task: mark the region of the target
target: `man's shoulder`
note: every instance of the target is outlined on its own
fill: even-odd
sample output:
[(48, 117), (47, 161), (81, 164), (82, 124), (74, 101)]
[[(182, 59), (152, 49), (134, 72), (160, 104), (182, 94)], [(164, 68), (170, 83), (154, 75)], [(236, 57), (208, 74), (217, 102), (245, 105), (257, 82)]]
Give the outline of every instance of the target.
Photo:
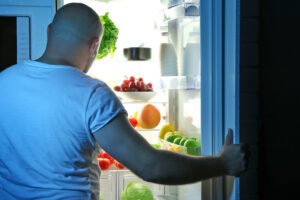
[(17, 64), (13, 65), (9, 67), (8, 67), (1, 72), (0, 73), (0, 79), (7, 78), (17, 70), (21, 64)]
[(102, 81), (101, 80), (96, 78), (84, 73), (79, 73), (78, 75), (82, 82), (91, 86), (100, 87), (105, 87), (106, 85), (106, 83)]

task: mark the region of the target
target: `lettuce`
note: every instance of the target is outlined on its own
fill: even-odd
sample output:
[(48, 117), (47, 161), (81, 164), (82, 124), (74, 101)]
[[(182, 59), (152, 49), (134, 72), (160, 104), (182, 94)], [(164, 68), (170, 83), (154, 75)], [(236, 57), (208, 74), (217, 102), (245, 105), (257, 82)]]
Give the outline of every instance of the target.
[(118, 38), (119, 30), (108, 16), (109, 13), (107, 11), (104, 16), (100, 16), (101, 21), (103, 25), (104, 30), (102, 40), (99, 49), (96, 59), (101, 59), (109, 55), (110, 54), (112, 58), (116, 49), (116, 47), (115, 45)]
[(122, 192), (120, 196), (120, 200), (154, 200), (153, 195), (151, 191), (146, 185), (139, 183), (134, 182), (130, 182), (126, 187), (124, 191)]

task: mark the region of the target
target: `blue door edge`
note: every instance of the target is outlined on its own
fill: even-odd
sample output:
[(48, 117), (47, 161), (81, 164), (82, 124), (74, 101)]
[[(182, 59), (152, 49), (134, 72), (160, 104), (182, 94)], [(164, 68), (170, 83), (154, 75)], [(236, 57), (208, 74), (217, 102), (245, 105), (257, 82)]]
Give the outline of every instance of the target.
[[(224, 122), (223, 118), (224, 114), (223, 97), (223, 75), (224, 77), (223, 68), (223, 0), (202, 0), (200, 5), (201, 13), (201, 58), (202, 58), (201, 63), (201, 105), (203, 105), (201, 109), (201, 126), (202, 128), (201, 133), (202, 147), (201, 149), (202, 155), (215, 155), (221, 150), (223, 142), (223, 130)], [(206, 180), (202, 182), (202, 199), (223, 199), (223, 177)]]
[[(228, 128), (232, 128), (234, 132), (234, 143), (239, 143), (239, 41), (240, 37), (239, 33), (240, 27), (240, 0), (201, 0), (200, 4), (201, 30), (201, 63), (201, 96), (201, 124), (202, 128), (201, 133), (202, 147), (201, 151), (203, 155), (212, 155), (216, 154), (221, 150)], [(240, 191), (239, 178), (225, 177), (212, 179), (203, 182), (202, 191), (202, 199), (223, 199), (240, 200), (239, 191)]]
[[(239, 93), (240, 73), (239, 69), (240, 63), (240, 42), (240, 0), (225, 0), (224, 3), (224, 89), (224, 132), (227, 132), (227, 128), (232, 128), (234, 133), (233, 141), (236, 145), (240, 140), (239, 123)], [(226, 195), (223, 199), (236, 200), (240, 200), (240, 183), (239, 178), (229, 177), (225, 177), (224, 182), (224, 195)]]

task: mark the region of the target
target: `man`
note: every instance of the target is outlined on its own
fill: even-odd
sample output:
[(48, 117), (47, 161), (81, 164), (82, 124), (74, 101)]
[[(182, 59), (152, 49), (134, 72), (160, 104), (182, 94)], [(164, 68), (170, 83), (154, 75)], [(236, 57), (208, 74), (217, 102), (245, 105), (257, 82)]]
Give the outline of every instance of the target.
[(99, 153), (99, 145), (112, 156), (123, 164), (144, 180), (156, 183), (167, 184), (185, 184), (203, 180), (208, 178), (225, 175), (232, 175), (237, 176), (247, 169), (247, 152), (243, 145), (232, 145), (232, 130), (228, 134), (222, 151), (217, 156), (198, 157), (181, 155), (173, 152), (154, 149), (132, 127), (128, 121), (126, 111), (118, 99), (105, 83), (85, 75), (96, 56), (103, 32), (103, 28), (97, 14), (90, 8), (82, 4), (71, 3), (59, 9), (54, 18), (49, 35), (46, 49), (41, 58), (15, 65), (0, 73), (0, 199), (49, 199), (53, 200), (64, 199), (98, 199), (99, 193), (99, 180), (100, 172), (96, 157)]

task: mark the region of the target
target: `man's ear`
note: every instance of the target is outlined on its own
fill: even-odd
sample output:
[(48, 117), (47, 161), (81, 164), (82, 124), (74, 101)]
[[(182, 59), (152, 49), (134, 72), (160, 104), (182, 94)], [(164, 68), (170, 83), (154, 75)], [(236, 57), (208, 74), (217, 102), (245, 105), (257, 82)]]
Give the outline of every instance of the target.
[(98, 52), (99, 44), (99, 38), (94, 38), (91, 43), (89, 50), (90, 58), (95, 58)]

